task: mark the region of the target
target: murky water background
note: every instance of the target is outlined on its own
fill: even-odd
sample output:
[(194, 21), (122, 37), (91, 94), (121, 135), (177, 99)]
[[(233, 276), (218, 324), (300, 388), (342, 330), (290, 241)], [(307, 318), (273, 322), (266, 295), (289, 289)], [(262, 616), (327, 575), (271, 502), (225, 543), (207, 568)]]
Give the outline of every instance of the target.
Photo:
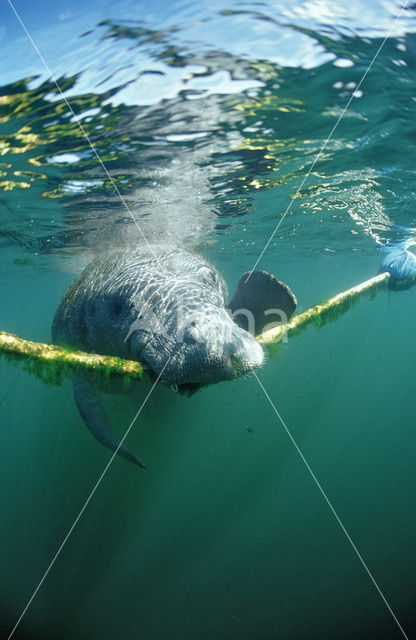
[[(0, 89), (1, 283), (0, 329), (49, 342), (51, 320), (62, 293), (93, 253), (142, 241), (114, 187), (120, 191), (148, 237), (186, 246), (209, 258), (223, 274), (232, 292), (240, 275), (252, 267), (354, 90), (352, 103), (292, 205), (259, 265), (288, 282), (298, 297), (299, 311), (377, 273), (382, 243), (415, 235), (415, 196), (416, 26), (414, 5), (404, 11), (358, 92), (357, 85), (401, 8), (396, 2), (287, 2), (230, 3), (216, 2), (90, 3), (42, 2), (40, 7), (23, 2), (15, 6), (112, 177), (107, 176), (7, 3), (0, 8)], [(189, 399), (159, 387), (151, 397), (127, 442), (150, 466), (145, 472), (116, 459), (19, 626), (14, 638), (230, 639), (399, 638), (403, 636), (253, 377), (206, 388)], [(283, 347), (279, 359), (269, 358), (259, 376), (410, 639), (415, 636), (415, 580), (414, 289), (366, 300), (320, 332), (312, 328)], [(0, 368), (1, 473), (1, 627), (7, 637), (111, 455), (91, 438), (75, 408), (69, 383), (53, 388), (2, 362)], [(143, 398), (109, 396), (105, 401), (113, 422), (123, 434)]]

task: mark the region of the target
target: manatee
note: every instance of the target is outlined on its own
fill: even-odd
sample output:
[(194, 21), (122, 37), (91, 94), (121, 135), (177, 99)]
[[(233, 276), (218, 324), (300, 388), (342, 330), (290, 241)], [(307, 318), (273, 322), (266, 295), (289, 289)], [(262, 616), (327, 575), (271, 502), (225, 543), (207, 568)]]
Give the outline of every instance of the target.
[[(55, 314), (52, 329), (52, 342), (83, 350), (135, 360), (146, 364), (151, 373), (164, 383), (179, 389), (191, 388), (232, 379), (247, 374), (264, 362), (264, 352), (254, 336), (234, 321), (233, 314), (239, 314), (243, 305), (243, 319), (249, 311), (255, 319), (255, 334), (260, 333), (264, 325), (264, 314), (267, 309), (281, 309), (285, 317), (290, 317), (296, 306), (296, 299), (289, 288), (272, 275), (262, 271), (253, 272), (247, 282), (246, 274), (241, 279), (231, 305), (231, 310), (227, 310), (227, 286), (215, 267), (202, 257), (184, 250), (146, 250), (129, 250), (98, 258), (91, 262), (66, 291)], [(88, 377), (76, 375), (73, 381), (74, 395), (77, 407), (87, 427), (97, 440), (126, 459), (140, 466), (146, 466), (120, 442), (113, 430), (103, 408), (99, 390)]]
[(229, 304), (235, 322), (241, 327), (257, 335), (261, 333), (267, 324), (286, 322), (293, 314), (297, 305), (297, 300), (288, 286), (273, 275), (265, 271), (246, 272), (239, 280), (236, 291)]

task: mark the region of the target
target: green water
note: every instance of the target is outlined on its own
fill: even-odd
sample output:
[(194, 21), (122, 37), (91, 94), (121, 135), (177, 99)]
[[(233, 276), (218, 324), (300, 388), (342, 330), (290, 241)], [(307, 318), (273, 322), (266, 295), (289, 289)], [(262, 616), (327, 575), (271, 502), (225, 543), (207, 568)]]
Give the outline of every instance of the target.
[[(152, 394), (129, 435), (126, 444), (149, 464), (146, 472), (115, 458), (22, 620), (13, 638), (114, 639), (211, 639), (300, 640), (404, 637), (254, 376), (206, 387), (189, 399), (160, 386)], [(399, 10), (396, 5), (358, 4), (344, 21), (345, 3), (333, 3), (333, 12), (318, 3), (266, 4), (227, 5), (218, 1), (208, 8), (196, 3), (149, 7), (124, 3), (116, 10), (103, 3), (84, 11), (81, 5), (49, 31), (54, 18), (47, 2), (36, 17), (30, 7), (20, 6), (76, 113), (96, 109), (82, 121), (117, 186), (145, 226), (159, 192), (172, 180), (178, 193), (172, 200), (173, 231), (187, 225), (190, 243), (217, 266), (232, 291), (241, 274), (252, 267), (296, 191)], [(278, 357), (269, 356), (258, 376), (409, 639), (415, 637), (415, 577), (414, 288), (367, 299), (321, 330), (310, 328), (281, 347)], [(135, 232), (118, 198), (37, 57), (26, 44), (5, 7), (1, 70), (4, 80), (0, 93), (1, 273), (0, 329), (36, 340), (49, 341), (51, 321), (59, 299), (95, 245)], [(299, 300), (298, 311), (375, 275), (382, 257), (377, 247), (387, 241), (415, 236), (415, 9), (408, 10), (388, 40), (349, 109), (295, 200), (259, 265), (288, 282)], [(0, 362), (1, 479), (0, 524), (0, 611), (2, 636), (7, 638), (112, 455), (92, 438), (75, 410), (70, 383), (49, 387), (21, 370)], [(117, 432), (124, 434), (149, 389), (145, 387), (133, 396), (106, 396), (106, 407)], [(177, 156), (195, 167), (195, 197), (170, 165)], [(352, 61), (351, 66), (336, 66), (339, 59)], [(191, 132), (205, 135), (183, 139)]]

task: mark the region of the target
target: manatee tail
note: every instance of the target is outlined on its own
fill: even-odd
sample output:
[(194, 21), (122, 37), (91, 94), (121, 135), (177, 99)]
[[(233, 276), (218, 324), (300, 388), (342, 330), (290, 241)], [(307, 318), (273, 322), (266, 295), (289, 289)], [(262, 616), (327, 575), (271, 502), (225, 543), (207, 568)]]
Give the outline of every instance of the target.
[(146, 465), (127, 448), (123, 445), (120, 446), (120, 440), (114, 432), (105, 412), (102, 403), (98, 388), (80, 376), (75, 376), (73, 382), (74, 398), (80, 414), (89, 430), (92, 434), (99, 442), (127, 460), (145, 469)]

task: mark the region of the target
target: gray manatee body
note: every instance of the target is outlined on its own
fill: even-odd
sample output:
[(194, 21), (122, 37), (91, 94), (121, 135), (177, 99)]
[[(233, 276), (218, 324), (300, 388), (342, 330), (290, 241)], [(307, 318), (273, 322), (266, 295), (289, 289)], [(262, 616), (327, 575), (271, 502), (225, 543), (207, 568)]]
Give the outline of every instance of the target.
[[(171, 251), (158, 251), (154, 253), (133, 250), (94, 260), (67, 290), (55, 314), (52, 330), (52, 342), (88, 351), (141, 361), (167, 385), (200, 385), (229, 380), (245, 374), (262, 364), (264, 357), (263, 350), (253, 336), (234, 322), (227, 310), (227, 287), (222, 277), (210, 263), (201, 257), (183, 250)], [(87, 378), (76, 376), (74, 380), (75, 400), (81, 415), (90, 430), (99, 441), (129, 460), (144, 467), (142, 462), (123, 446), (113, 431), (102, 406), (99, 391)], [(278, 302), (283, 310), (292, 313), (297, 301), (287, 287), (265, 272), (256, 272), (257, 292), (261, 289), (262, 273), (267, 281), (264, 300), (257, 294), (255, 315)], [(242, 278), (239, 284), (238, 304), (243, 299), (244, 283)], [(274, 288), (270, 293), (270, 279), (274, 279)]]

